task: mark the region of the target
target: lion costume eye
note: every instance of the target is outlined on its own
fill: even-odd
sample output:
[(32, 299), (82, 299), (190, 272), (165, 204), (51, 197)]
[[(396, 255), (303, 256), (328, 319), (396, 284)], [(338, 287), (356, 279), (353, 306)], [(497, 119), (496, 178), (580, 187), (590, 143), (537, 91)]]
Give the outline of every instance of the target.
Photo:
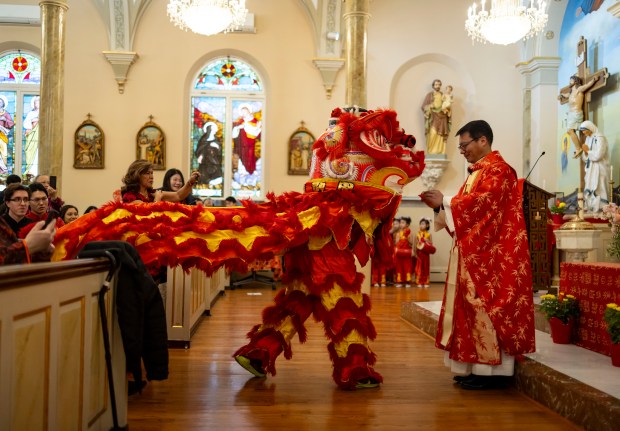
[(360, 140), (359, 144), (362, 150), (375, 159), (382, 159), (388, 156), (391, 151), (391, 145), (383, 135), (376, 130), (370, 130), (360, 132)]

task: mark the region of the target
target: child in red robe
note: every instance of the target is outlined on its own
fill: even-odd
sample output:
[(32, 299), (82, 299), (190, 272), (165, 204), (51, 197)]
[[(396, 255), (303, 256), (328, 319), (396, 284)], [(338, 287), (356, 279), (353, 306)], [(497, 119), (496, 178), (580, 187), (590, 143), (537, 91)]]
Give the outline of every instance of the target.
[(429, 287), (430, 267), (430, 254), (434, 254), (436, 250), (432, 243), (432, 238), (429, 231), (430, 227), (430, 219), (422, 218), (419, 223), (419, 230), (416, 235), (415, 244), (416, 257), (415, 274), (417, 287)]
[(400, 231), (395, 235), (397, 239), (395, 247), (395, 255), (394, 259), (395, 263), (395, 287), (401, 287), (404, 282), (406, 287), (410, 287), (410, 283), (412, 282), (413, 262), (413, 235), (410, 228), (411, 218), (409, 217), (400, 217)]

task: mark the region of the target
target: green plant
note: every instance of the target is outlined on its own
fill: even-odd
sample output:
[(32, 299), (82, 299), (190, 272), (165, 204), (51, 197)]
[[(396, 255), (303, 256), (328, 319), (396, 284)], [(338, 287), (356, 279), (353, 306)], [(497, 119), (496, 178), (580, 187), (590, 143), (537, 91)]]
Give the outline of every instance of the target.
[(607, 330), (611, 338), (613, 344), (617, 344), (620, 343), (620, 306), (614, 303), (608, 303), (604, 315), (604, 319), (607, 325)]
[(555, 317), (559, 319), (566, 324), (570, 317), (577, 318), (579, 315), (579, 307), (577, 299), (572, 295), (566, 295), (561, 293), (557, 296), (550, 294), (542, 295), (541, 297), (540, 310), (545, 313), (546, 318), (549, 319)]
[(556, 200), (554, 205), (552, 206), (551, 206), (550, 210), (552, 214), (564, 214), (564, 213), (566, 209), (566, 203), (559, 200)]

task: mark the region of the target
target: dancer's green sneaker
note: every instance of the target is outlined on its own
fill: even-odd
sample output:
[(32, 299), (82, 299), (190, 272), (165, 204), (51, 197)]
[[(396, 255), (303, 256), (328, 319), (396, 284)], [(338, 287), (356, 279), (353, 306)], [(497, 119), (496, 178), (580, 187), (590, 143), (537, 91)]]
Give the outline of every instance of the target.
[(249, 358), (242, 355), (238, 355), (234, 358), (237, 363), (252, 374), (257, 377), (265, 377), (266, 374), (260, 365), (260, 362), (256, 360), (252, 360)]
[(364, 378), (366, 379), (362, 379), (357, 382), (355, 388), (358, 389), (363, 389), (374, 388), (379, 387), (379, 382), (371, 378)]

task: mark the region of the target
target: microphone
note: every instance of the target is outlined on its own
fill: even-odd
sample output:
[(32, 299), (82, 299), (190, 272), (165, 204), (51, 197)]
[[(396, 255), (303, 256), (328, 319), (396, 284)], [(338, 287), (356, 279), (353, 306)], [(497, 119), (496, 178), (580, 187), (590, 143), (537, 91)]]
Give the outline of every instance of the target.
[(545, 155), (546, 152), (544, 150), (537, 159), (529, 172), (525, 179), (526, 182), (527, 180), (531, 174), (535, 167), (538, 162), (543, 155)]

